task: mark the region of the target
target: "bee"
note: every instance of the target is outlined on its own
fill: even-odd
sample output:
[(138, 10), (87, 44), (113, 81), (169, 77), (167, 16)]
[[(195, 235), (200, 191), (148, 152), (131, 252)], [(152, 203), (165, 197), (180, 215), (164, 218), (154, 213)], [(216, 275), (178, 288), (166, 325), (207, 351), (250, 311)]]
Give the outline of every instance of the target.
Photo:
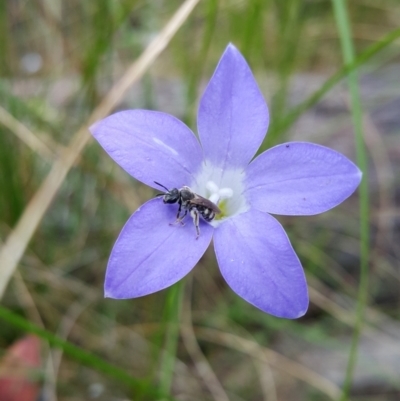
[(221, 211), (216, 204), (192, 191), (188, 186), (184, 186), (180, 189), (176, 188), (170, 189), (159, 183), (154, 181), (154, 183), (165, 189), (167, 192), (156, 195), (156, 197), (163, 197), (163, 202), (166, 204), (171, 204), (178, 203), (179, 205), (177, 215), (177, 219), (175, 223), (179, 223), (183, 225), (183, 220), (186, 216), (189, 213), (193, 220), (193, 222), (196, 228), (197, 235), (196, 239), (198, 239), (200, 234), (199, 225), (199, 221), (200, 215), (206, 222), (211, 222), (215, 217), (215, 215), (221, 213)]

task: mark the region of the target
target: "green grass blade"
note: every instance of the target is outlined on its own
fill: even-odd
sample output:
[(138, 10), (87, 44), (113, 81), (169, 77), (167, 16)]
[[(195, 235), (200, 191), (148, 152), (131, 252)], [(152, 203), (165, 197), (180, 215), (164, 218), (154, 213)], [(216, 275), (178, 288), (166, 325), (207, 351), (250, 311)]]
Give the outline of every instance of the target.
[(399, 28), (392, 31), (370, 46), (351, 62), (347, 63), (334, 74), (316, 91), (300, 104), (287, 113), (286, 116), (279, 120), (273, 121), (269, 130), (266, 143), (263, 149), (265, 149), (275, 144), (277, 139), (281, 133), (289, 129), (304, 112), (309, 109), (322, 99), (325, 94), (344, 78), (357, 69), (390, 44), (400, 37), (400, 28)]
[[(342, 394), (340, 398), (343, 401), (347, 399), (351, 388), (352, 380), (357, 359), (358, 346), (363, 324), (368, 292), (368, 272), (369, 250), (369, 209), (368, 164), (363, 135), (362, 110), (358, 83), (357, 72), (354, 70), (348, 73), (348, 81), (350, 93), (351, 107), (355, 136), (357, 158), (357, 162), (363, 173), (363, 178), (359, 188), (360, 200), (360, 243), (361, 247), (360, 252), (360, 280), (357, 300), (356, 321), (351, 345), (350, 352)], [(346, 0), (332, 0), (338, 30), (345, 64), (353, 64), (355, 59), (349, 18), (347, 14), (346, 4)]]
[[(76, 361), (81, 363), (86, 366), (106, 375), (116, 380), (125, 385), (130, 389), (136, 392), (142, 390), (143, 385), (141, 381), (129, 375), (126, 371), (111, 364), (99, 357), (62, 339), (46, 330), (39, 327), (30, 322), (23, 317), (0, 305), (0, 319), (5, 321), (24, 332), (32, 333), (45, 340), (52, 346), (62, 349), (64, 353)], [(156, 397), (160, 397), (160, 392), (158, 388), (154, 387), (152, 388), (147, 388), (147, 395)]]
[(200, 86), (200, 82), (212, 42), (216, 28), (218, 12), (218, 0), (209, 0), (206, 5), (206, 16), (205, 25), (201, 40), (201, 46), (197, 56), (195, 58), (195, 62), (188, 66), (192, 72), (188, 73), (187, 96), (185, 118), (185, 123), (192, 128), (195, 124), (197, 111), (193, 106), (198, 95), (198, 91)]
[(161, 394), (166, 397), (170, 395), (173, 378), (179, 334), (179, 318), (180, 318), (182, 302), (184, 286), (184, 282), (182, 279), (168, 290), (167, 302), (165, 307), (166, 329), (166, 334), (164, 350), (161, 358), (160, 375), (160, 384)]

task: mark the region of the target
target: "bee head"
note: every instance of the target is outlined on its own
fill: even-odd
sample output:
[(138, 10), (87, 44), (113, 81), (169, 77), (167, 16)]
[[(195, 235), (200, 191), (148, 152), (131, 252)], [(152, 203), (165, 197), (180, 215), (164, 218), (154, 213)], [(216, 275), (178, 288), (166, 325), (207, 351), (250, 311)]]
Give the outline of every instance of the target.
[(165, 193), (163, 196), (163, 202), (166, 203), (170, 204), (177, 203), (179, 200), (180, 196), (180, 192), (177, 188), (173, 188)]
[(156, 184), (160, 186), (166, 190), (166, 192), (161, 194), (156, 195), (156, 197), (162, 196), (163, 198), (163, 202), (169, 204), (177, 203), (179, 201), (181, 194), (180, 196), (180, 191), (176, 188), (174, 188), (170, 190), (168, 190), (168, 188), (163, 185), (159, 183), (154, 181)]

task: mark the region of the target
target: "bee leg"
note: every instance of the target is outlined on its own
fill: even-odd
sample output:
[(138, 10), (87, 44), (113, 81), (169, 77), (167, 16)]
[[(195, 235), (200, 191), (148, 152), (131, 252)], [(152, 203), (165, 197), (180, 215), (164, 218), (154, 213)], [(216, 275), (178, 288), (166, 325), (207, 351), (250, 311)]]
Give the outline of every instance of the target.
[(182, 201), (179, 201), (179, 206), (177, 215), (175, 223), (180, 223), (183, 227), (184, 223), (182, 221), (185, 217), (187, 214), (188, 210), (186, 209), (182, 217), (180, 216), (182, 207)]
[(199, 226), (199, 218), (200, 214), (197, 209), (194, 208), (190, 210), (190, 215), (192, 216), (194, 225), (195, 225), (197, 234), (196, 239), (196, 240), (198, 239), (200, 235)]
[(180, 215), (182, 206), (182, 204), (183, 203), (179, 202), (179, 206), (176, 218), (178, 220), (180, 219)]
[(180, 223), (180, 225), (184, 226), (184, 222), (182, 221), (186, 216), (188, 212), (186, 209), (184, 213), (181, 217), (180, 215), (180, 211), (178, 211), (178, 213), (176, 221), (174, 223), (170, 223), (171, 226), (177, 223)]
[(179, 217), (178, 215), (176, 222), (178, 222), (183, 226), (184, 224), (182, 220), (185, 218), (188, 212), (188, 210), (185, 210), (185, 211), (182, 217)]

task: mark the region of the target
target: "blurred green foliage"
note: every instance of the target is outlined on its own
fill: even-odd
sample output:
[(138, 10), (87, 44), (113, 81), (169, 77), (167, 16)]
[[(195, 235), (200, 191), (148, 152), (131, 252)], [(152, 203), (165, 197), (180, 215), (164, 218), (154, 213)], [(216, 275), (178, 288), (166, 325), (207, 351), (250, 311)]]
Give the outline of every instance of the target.
[[(3, 300), (3, 305), (45, 330), (43, 356), (50, 357), (47, 341), (66, 350), (54, 382), (46, 372), (43, 388), (57, 393), (58, 400), (95, 400), (153, 399), (159, 378), (160, 359), (165, 345), (168, 290), (137, 300), (117, 301), (103, 298), (102, 288), (107, 260), (112, 245), (128, 216), (154, 193), (136, 182), (110, 161), (96, 143), (88, 146), (66, 180), (36, 233)], [(304, 108), (286, 125), (291, 112), (320, 88), (343, 65), (339, 38), (330, 0), (202, 0), (140, 83), (133, 86), (119, 108), (150, 108), (172, 113), (196, 130), (197, 102), (228, 41), (236, 44), (250, 64), (270, 107), (272, 126), (267, 147), (284, 140), (307, 140), (331, 146), (355, 160), (354, 143), (346, 85), (338, 79), (332, 91), (309, 110)], [(57, 153), (70, 142), (70, 138), (129, 65), (140, 55), (182, 2), (175, 0), (101, 0), (95, 1), (17, 0), (0, 2), (0, 105)], [(340, 386), (349, 349), (359, 273), (359, 215), (357, 195), (322, 217), (281, 218), (309, 277), (311, 302), (307, 316), (294, 322), (267, 316), (231, 293), (219, 273), (212, 250), (207, 253), (187, 280), (194, 282), (184, 294), (184, 302), (190, 306), (194, 328), (213, 328), (254, 341), (254, 345), (270, 348)], [(359, 69), (361, 94), (365, 110), (364, 131), (371, 165), (371, 282), (367, 322), (360, 346), (360, 360), (351, 397), (355, 400), (397, 400), (400, 389), (396, 362), (387, 357), (385, 343), (399, 359), (398, 335), (399, 319), (399, 179), (400, 89), (398, 75), (400, 49), (398, 40), (385, 43), (373, 57), (363, 61)], [(198, 334), (199, 346), (231, 400), (324, 400), (330, 397), (308, 377), (301, 379), (272, 360), (270, 366), (228, 344), (207, 341)], [(26, 145), (0, 120), (0, 238), (4, 242), (53, 163)], [(348, 0), (356, 54), (361, 54), (399, 27), (400, 7), (398, 0)], [(213, 398), (198, 375), (184, 341), (179, 338), (172, 395), (183, 400), (209, 400)], [(0, 347), (5, 350), (18, 333), (10, 320), (1, 320)], [(80, 357), (54, 339), (54, 335), (103, 360), (101, 367)], [(107, 362), (133, 376), (133, 393), (126, 384), (126, 377), (107, 371)]]

